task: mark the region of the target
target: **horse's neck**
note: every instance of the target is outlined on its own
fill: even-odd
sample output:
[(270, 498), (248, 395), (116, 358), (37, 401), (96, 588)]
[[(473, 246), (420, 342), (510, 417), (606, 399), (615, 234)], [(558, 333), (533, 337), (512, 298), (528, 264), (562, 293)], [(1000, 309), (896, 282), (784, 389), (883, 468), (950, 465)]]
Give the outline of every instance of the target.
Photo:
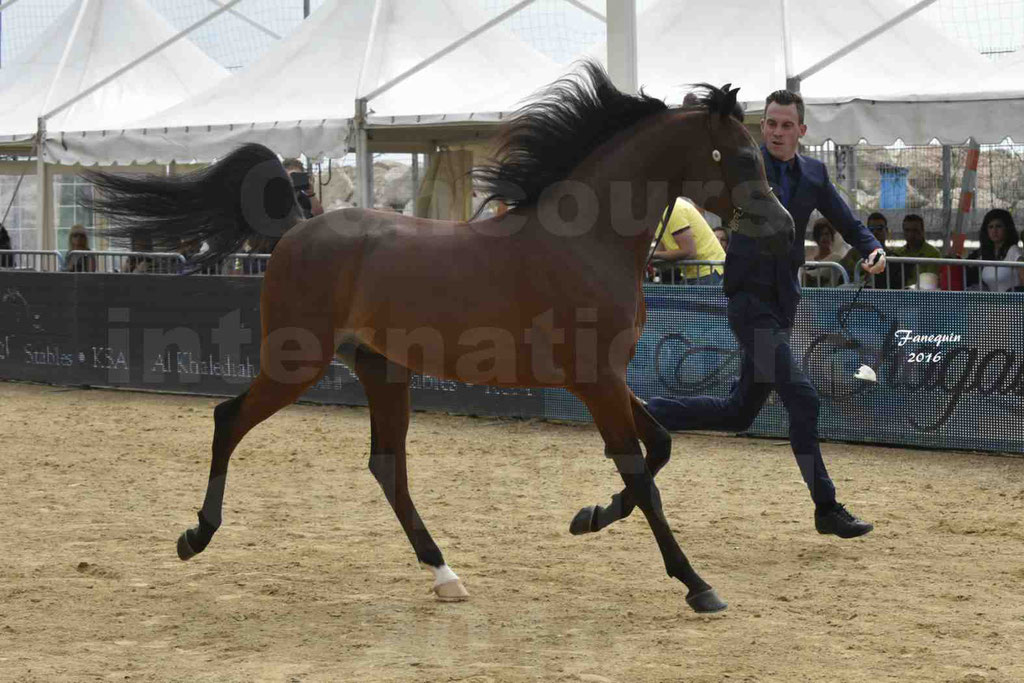
[(618, 249), (629, 248), (642, 265), (646, 258), (663, 211), (674, 200), (681, 188), (681, 169), (684, 163), (683, 146), (678, 138), (678, 131), (668, 132), (665, 116), (658, 116), (653, 120), (641, 122), (608, 141), (587, 158), (571, 176), (587, 185), (596, 193), (602, 209), (602, 222), (594, 238), (613, 245)]

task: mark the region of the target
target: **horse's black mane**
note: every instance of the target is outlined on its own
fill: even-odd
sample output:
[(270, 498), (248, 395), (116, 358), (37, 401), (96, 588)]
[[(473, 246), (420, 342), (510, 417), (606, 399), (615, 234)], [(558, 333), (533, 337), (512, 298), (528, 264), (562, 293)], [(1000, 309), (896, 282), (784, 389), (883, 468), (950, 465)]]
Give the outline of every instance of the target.
[[(669, 109), (662, 100), (645, 95), (642, 90), (636, 96), (623, 93), (615, 87), (606, 71), (597, 63), (585, 60), (574, 74), (561, 79), (541, 91), (533, 102), (519, 109), (503, 127), (499, 137), (501, 141), (494, 162), (474, 169), (472, 175), (485, 200), (481, 206), (492, 200), (500, 200), (511, 207), (525, 206), (535, 202), (544, 188), (563, 178), (594, 149), (618, 132), (643, 119)], [(743, 120), (743, 111), (736, 99), (736, 91), (702, 83), (694, 86), (699, 92), (694, 103), (683, 108), (697, 108)]]

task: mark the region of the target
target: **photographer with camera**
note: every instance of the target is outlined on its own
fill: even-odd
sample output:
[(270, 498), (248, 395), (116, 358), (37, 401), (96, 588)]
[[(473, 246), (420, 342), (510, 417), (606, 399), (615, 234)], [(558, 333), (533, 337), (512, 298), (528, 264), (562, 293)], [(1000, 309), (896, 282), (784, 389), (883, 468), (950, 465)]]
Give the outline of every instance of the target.
[(305, 219), (320, 215), (324, 212), (322, 205), (312, 188), (309, 175), (305, 170), (302, 162), (297, 159), (292, 158), (284, 160), (284, 166), (289, 175), (296, 194), (296, 198)]

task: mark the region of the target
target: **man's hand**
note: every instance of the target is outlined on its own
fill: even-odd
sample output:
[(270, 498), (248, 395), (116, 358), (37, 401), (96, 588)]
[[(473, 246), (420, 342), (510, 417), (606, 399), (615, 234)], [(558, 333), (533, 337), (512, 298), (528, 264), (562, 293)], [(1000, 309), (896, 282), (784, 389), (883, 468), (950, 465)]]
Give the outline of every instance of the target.
[(883, 249), (875, 249), (861, 264), (861, 268), (868, 273), (873, 275), (881, 273), (885, 270), (886, 264), (886, 255)]

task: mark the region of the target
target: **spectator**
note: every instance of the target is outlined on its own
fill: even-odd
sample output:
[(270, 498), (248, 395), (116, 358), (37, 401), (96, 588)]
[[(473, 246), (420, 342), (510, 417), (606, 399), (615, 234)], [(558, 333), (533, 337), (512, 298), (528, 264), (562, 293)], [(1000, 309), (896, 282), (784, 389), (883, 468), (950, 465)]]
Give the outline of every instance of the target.
[[(153, 258), (142, 255), (131, 255), (126, 261), (124, 267), (124, 272), (129, 273), (144, 273), (153, 272), (154, 268)], [(153, 242), (150, 236), (133, 235), (131, 239), (131, 252), (142, 254), (153, 251)]]
[[(0, 224), (0, 251), (8, 251), (12, 250), (12, 244), (10, 236), (5, 227), (1, 222)], [(14, 268), (14, 254), (0, 254), (0, 268)]]
[(80, 224), (75, 224), (70, 228), (68, 239), (68, 250), (64, 267), (64, 272), (96, 272), (96, 256), (76, 252), (86, 252), (91, 251), (88, 241), (88, 236), (84, 226)]
[[(883, 249), (889, 249), (890, 245), (888, 243), (891, 237), (887, 224), (887, 219), (885, 215), (879, 212), (873, 212), (867, 217), (866, 224), (869, 230), (878, 242), (882, 245)], [(872, 276), (873, 281), (869, 281), (868, 285), (876, 289), (902, 289), (901, 272), (899, 268), (890, 268), (885, 273)], [(848, 272), (852, 281), (856, 278), (860, 259), (855, 250), (849, 250), (841, 262)]]
[[(817, 246), (810, 252), (808, 260), (822, 262), (841, 262), (847, 254), (854, 251), (847, 246), (843, 249), (839, 248), (836, 232), (827, 218), (820, 218), (812, 225), (812, 237)], [(833, 268), (821, 267), (805, 267), (804, 272), (806, 286), (837, 286), (840, 282), (841, 278)]]
[(728, 229), (723, 227), (719, 227), (712, 230), (722, 247), (723, 251), (728, 252), (729, 238), (730, 240)]
[[(904, 247), (895, 250), (894, 255), (902, 257), (923, 258), (941, 258), (941, 254), (938, 249), (925, 241), (925, 227), (923, 218), (916, 214), (908, 214), (903, 218), (902, 229), (906, 243)], [(912, 286), (916, 287), (921, 273), (934, 273), (937, 281), (939, 269), (938, 265), (903, 264), (900, 269), (902, 281), (906, 283), (908, 287)], [(911, 275), (908, 279), (908, 270)]]
[[(654, 254), (654, 258), (671, 263), (682, 260), (701, 260), (724, 261), (725, 253), (714, 233), (697, 208), (685, 198), (677, 198), (659, 247)], [(723, 269), (721, 265), (685, 265), (680, 272), (686, 284), (717, 285), (721, 283)]]
[(305, 172), (303, 164), (298, 159), (290, 158), (283, 162), (284, 168), (288, 172), (296, 194), (296, 199), (305, 219), (320, 215), (324, 212), (320, 200), (316, 196), (311, 186), (309, 174)]
[[(1018, 245), (1019, 235), (1011, 214), (1004, 209), (992, 209), (985, 214), (979, 233), (980, 248), (970, 253), (967, 259), (995, 261), (1020, 261), (1024, 253)], [(968, 268), (967, 283), (969, 288), (1003, 292), (1024, 284), (1024, 268), (1003, 268), (987, 266), (980, 269), (980, 279), (977, 267)]]

